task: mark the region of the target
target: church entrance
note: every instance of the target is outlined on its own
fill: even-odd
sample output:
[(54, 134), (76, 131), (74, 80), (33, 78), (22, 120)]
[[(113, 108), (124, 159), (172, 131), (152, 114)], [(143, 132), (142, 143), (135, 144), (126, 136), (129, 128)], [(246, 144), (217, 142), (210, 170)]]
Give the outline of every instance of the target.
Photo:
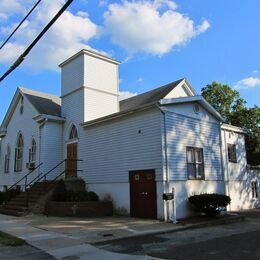
[(76, 127), (73, 123), (70, 128), (68, 139), (68, 141), (66, 151), (67, 156), (66, 157), (67, 161), (66, 162), (66, 173), (65, 177), (68, 179), (69, 178), (76, 178), (77, 176), (78, 148), (78, 132)]
[(67, 153), (66, 170), (66, 178), (73, 178), (77, 177), (77, 143), (78, 142), (74, 143), (67, 144)]

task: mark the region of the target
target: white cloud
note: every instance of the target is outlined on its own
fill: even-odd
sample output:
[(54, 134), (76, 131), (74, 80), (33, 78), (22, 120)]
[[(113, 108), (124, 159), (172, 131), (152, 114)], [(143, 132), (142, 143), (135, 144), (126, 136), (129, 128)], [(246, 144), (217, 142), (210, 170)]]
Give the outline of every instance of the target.
[(18, 13), (25, 12), (24, 1), (14, 0), (1, 0), (0, 3), (0, 13), (5, 14), (14, 14)]
[(137, 82), (141, 83), (142, 81), (143, 83), (143, 78), (141, 77), (140, 76), (137, 80)]
[(199, 25), (195, 25), (193, 20), (187, 16), (176, 11), (177, 6), (174, 1), (166, 0), (142, 1), (128, 1), (126, 0), (119, 4), (115, 3), (108, 5), (108, 10), (104, 15), (104, 22), (106, 31), (110, 33), (113, 42), (126, 49), (130, 53), (141, 51), (147, 53), (155, 55), (162, 55), (172, 50), (173, 47), (186, 44), (190, 40), (197, 35), (206, 31), (210, 26), (209, 22), (205, 20)]
[(233, 87), (236, 89), (246, 89), (251, 88), (260, 87), (260, 78), (258, 77), (247, 77), (249, 78), (245, 78), (237, 82), (235, 86)]
[(138, 93), (134, 93), (127, 91), (122, 91), (121, 93), (120, 91), (119, 101), (132, 97), (138, 95)]
[(252, 73), (254, 74), (258, 74), (259, 72), (259, 70), (253, 70)]
[[(29, 55), (25, 58), (24, 65), (25, 65), (35, 69), (58, 69), (57, 65), (73, 54), (84, 48), (90, 48), (87, 44), (88, 40), (94, 37), (98, 34), (98, 26), (89, 19), (87, 12), (78, 12), (76, 15), (66, 10), (62, 15), (45, 35), (38, 43)], [(11, 65), (11, 64), (33, 40), (53, 17), (64, 4), (64, 0), (51, 1), (53, 0), (44, 0), (41, 4), (35, 11), (28, 22), (24, 23), (23, 27), (18, 30), (12, 41), (1, 50), (0, 63)], [(0, 27), (0, 34), (7, 36), (11, 32), (15, 24), (12, 24), (8, 27)], [(21, 3), (24, 1), (14, 1)]]

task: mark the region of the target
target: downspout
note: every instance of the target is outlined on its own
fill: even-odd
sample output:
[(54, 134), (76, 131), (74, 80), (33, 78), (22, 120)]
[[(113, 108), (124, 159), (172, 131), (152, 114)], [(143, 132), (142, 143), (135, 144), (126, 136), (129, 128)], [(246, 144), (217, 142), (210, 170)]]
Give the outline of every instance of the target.
[[(46, 117), (43, 122), (39, 124), (39, 163), (41, 163), (41, 159), (42, 143), (42, 133), (41, 129), (48, 120)], [(42, 174), (41, 173), (41, 165), (38, 170), (38, 175)]]
[[(224, 136), (225, 148), (224, 146), (225, 154), (222, 156), (225, 156), (226, 168), (225, 185), (226, 195), (230, 196), (229, 181), (229, 164), (227, 154), (227, 146), (226, 135), (226, 131), (224, 128)], [(231, 206), (229, 203), (229, 210), (231, 210)]]
[[(166, 113), (157, 103), (156, 106), (159, 109), (163, 116), (163, 126), (164, 144), (165, 164), (166, 188), (167, 193), (170, 193), (169, 173), (168, 164), (168, 154), (167, 149), (168, 145), (167, 138), (167, 132), (166, 117)], [(174, 212), (173, 220), (170, 216), (169, 203), (169, 201), (166, 201), (166, 221), (168, 222), (173, 221), (171, 222), (176, 223), (176, 222), (175, 209)], [(175, 204), (175, 202), (173, 203)], [(175, 207), (175, 205), (173, 206)]]

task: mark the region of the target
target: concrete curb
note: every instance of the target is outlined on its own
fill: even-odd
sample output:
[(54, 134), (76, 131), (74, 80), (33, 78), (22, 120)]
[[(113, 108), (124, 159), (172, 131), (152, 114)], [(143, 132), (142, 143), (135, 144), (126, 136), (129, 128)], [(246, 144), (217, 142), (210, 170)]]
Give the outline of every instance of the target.
[(244, 216), (237, 215), (235, 216), (229, 216), (228, 218), (218, 219), (215, 221), (207, 221), (195, 224), (187, 224), (179, 227), (175, 226), (172, 228), (156, 230), (157, 231), (145, 231), (140, 233), (128, 235), (121, 237), (103, 240), (101, 241), (90, 243), (88, 244), (95, 245), (100, 245), (109, 244), (107, 243), (128, 239), (138, 237), (143, 237), (149, 235), (154, 235), (171, 233), (176, 232), (183, 231), (191, 229), (196, 229), (206, 227), (221, 225), (233, 223), (240, 222), (244, 221), (246, 217)]

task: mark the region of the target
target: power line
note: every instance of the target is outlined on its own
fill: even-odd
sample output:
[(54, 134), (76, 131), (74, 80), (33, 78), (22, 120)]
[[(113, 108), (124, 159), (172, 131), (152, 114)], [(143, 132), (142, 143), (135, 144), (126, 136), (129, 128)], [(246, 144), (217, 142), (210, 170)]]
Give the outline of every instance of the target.
[(32, 49), (42, 37), (48, 30), (56, 21), (67, 8), (73, 1), (74, 0), (68, 0), (55, 16), (53, 18), (45, 27), (41, 32), (29, 46), (18, 58), (8, 70), (1, 76), (0, 81), (0, 82), (5, 79), (8, 75), (20, 65)]
[(33, 11), (41, 1), (42, 0), (38, 0), (28, 13), (16, 27), (12, 33), (10, 35), (4, 42), (1, 46), (0, 49), (1, 50), (6, 44), (9, 40), (19, 28), (28, 17)]

